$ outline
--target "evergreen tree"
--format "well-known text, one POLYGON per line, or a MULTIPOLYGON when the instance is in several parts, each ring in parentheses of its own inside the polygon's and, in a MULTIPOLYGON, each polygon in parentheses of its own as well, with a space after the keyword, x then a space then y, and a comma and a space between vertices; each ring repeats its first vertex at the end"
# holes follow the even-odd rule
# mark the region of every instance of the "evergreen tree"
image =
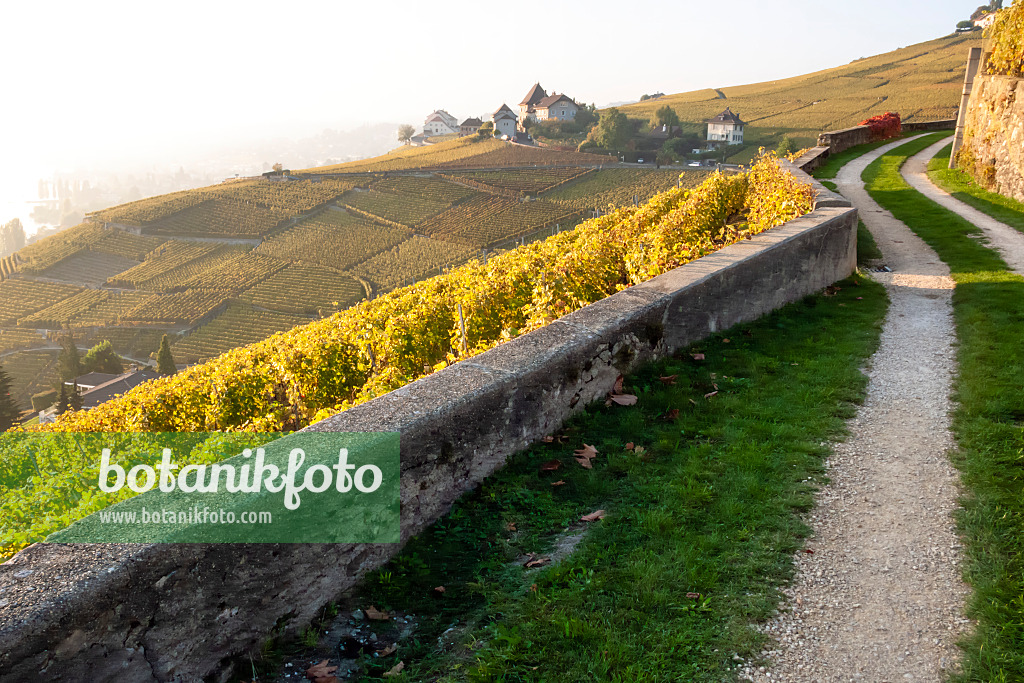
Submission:
POLYGON ((69 332, 64 335, 62 342, 62 348, 58 360, 58 364, 61 382, 70 381, 83 374, 80 355, 72 335, 69 332))
POLYGON ((68 408, 72 410, 81 410, 83 405, 83 399, 76 381, 68 399, 68 408))
POLYGON ((157 355, 157 370, 160 375, 172 375, 177 372, 176 365, 171 353, 170 343, 168 335, 164 334, 157 355))
POLYGON ((57 414, 60 415, 66 412, 70 408, 67 386, 64 382, 61 381, 58 399, 56 404, 57 408, 57 414))
POLYGON ((17 423, 20 415, 20 411, 15 401, 10 394, 12 382, 8 374, 0 366, 0 431, 5 431, 17 423))

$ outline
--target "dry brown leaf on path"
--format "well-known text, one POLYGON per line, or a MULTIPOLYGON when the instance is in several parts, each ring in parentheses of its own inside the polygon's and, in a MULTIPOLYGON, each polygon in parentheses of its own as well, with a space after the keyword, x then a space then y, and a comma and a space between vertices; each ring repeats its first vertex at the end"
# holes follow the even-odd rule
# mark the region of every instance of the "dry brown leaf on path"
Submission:
POLYGON ((705 354, 703 353, 694 353, 690 355, 694 360, 698 361, 702 361, 705 360, 705 354))
POLYGON ((387 613, 379 610, 374 606, 372 605, 364 611, 367 618, 371 620, 382 621, 387 620, 390 618, 387 613))
POLYGON ((560 481, 552 482, 551 485, 552 487, 556 487, 565 485, 567 483, 563 480, 558 480, 560 481))
POLYGON ((624 376, 619 375, 616 380, 610 393, 614 394, 618 394, 622 393, 624 376))
POLYGON ((541 464, 540 471, 555 471, 559 469, 562 465, 561 461, 556 459, 552 459, 541 464))
POLYGON ((328 666, 329 660, 325 659, 320 662, 309 667, 305 672, 306 677, 311 680, 318 682, 328 683, 327 679, 336 679, 332 674, 339 668, 336 666, 328 666))
POLYGON ((717 390, 705 394, 704 397, 705 399, 709 399, 713 397, 718 394, 717 390))
POLYGON ((665 419, 668 421, 673 421, 678 419, 679 414, 680 410, 676 408, 669 411, 665 414, 665 419))
POLYGON ((393 677, 398 675, 405 668, 404 661, 400 661, 400 662, 383 674, 383 677, 393 677))
POLYGON ((510 521, 505 524, 505 529, 508 531, 513 532, 517 530, 516 525, 515 523, 510 521))
POLYGON ((690 599, 700 599, 701 595, 699 593, 693 592, 688 592, 687 594, 686 592, 686 597, 690 599))
POLYGON ((435 593, 439 594, 443 594, 447 591, 446 590, 444 586, 438 586, 433 589, 435 593))
POLYGON ((397 651, 397 643, 393 643, 387 647, 383 650, 378 653, 380 657, 384 657, 392 654, 397 651))
POLYGON ((580 465, 587 469, 593 469, 592 459, 596 457, 598 453, 597 449, 590 445, 584 444, 584 448, 574 451, 574 457, 580 465))
POLYGON ((606 514, 605 510, 598 510, 594 512, 587 515, 581 516, 581 521, 587 522, 591 522, 599 520, 604 518, 606 514))
POLYGON ((667 376, 660 376, 658 380, 667 386, 671 386, 675 385, 678 374, 667 376))
POLYGON ((544 443, 550 443, 554 442, 554 437, 550 435, 546 435, 540 440, 544 443))
POLYGON ((551 561, 550 557, 538 557, 531 553, 528 556, 529 559, 524 563, 524 567, 529 568, 533 568, 545 565, 551 561))
POLYGON ((631 451, 635 448, 633 447, 635 446, 633 442, 628 442, 625 446, 625 450, 631 451))
POLYGON ((608 400, 619 405, 627 406, 636 404, 638 400, 637 396, 629 394, 610 394, 608 400))

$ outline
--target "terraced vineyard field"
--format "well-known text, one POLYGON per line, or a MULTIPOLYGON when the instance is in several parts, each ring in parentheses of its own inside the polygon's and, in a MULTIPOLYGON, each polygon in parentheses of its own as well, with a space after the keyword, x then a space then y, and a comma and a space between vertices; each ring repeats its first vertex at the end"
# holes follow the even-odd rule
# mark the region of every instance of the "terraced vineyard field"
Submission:
POLYGON ((91 347, 104 340, 109 340, 116 351, 120 354, 143 360, 155 355, 158 350, 163 335, 168 330, 152 328, 108 327, 98 332, 84 336, 80 339, 76 336, 76 343, 81 348, 91 347))
POLYGON ((352 272, 370 281, 379 293, 399 287, 411 279, 417 279, 431 273, 438 274, 438 267, 461 264, 480 251, 476 248, 417 235, 387 251, 383 252, 353 268, 352 272))
POLYGON ((372 189, 382 192, 396 193, 444 202, 449 205, 469 198, 479 193, 470 188, 435 177, 411 176, 398 176, 383 179, 373 184, 372 189))
POLYGON ((95 287, 105 284, 107 280, 139 264, 139 261, 108 253, 90 250, 82 250, 43 271, 39 276, 69 282, 80 283, 95 287))
POLYGON ((158 237, 138 235, 118 229, 108 229, 100 239, 89 246, 90 250, 109 254, 136 261, 142 261, 146 255, 159 247, 165 240, 158 237))
POLYGON ((575 209, 543 200, 525 202, 502 197, 483 197, 477 200, 470 200, 421 224, 416 230, 434 238, 459 243, 471 247, 482 248, 508 238, 525 235, 545 227, 572 221, 577 213, 575 209))
POLYGON ((146 260, 141 264, 119 274, 108 281, 111 286, 131 288, 142 287, 147 282, 167 273, 177 270, 196 260, 225 249, 224 245, 213 243, 171 241, 165 243, 146 256, 146 260))
POLYGON ((306 169, 300 173, 319 174, 381 172, 430 167, 438 164, 455 162, 461 159, 474 157, 495 150, 499 150, 510 144, 493 139, 481 140, 471 136, 463 139, 422 147, 401 147, 386 154, 374 158, 350 162, 329 166, 306 169))
POLYGON ((199 289, 213 287, 238 293, 261 282, 286 266, 286 262, 262 254, 246 253, 231 258, 214 267, 195 274, 190 278, 181 280, 180 287, 188 289, 199 289))
POLYGON ((533 147, 508 143, 501 143, 502 147, 474 156, 442 161, 427 167, 439 170, 446 169, 473 168, 495 168, 525 166, 573 166, 588 167, 618 165, 618 158, 601 155, 577 152, 557 151, 545 148, 533 147))
POLYGON ((92 213, 91 217, 100 222, 112 222, 136 226, 143 226, 166 218, 182 210, 198 205, 208 198, 205 192, 194 190, 185 190, 120 205, 92 213))
POLYGON ((635 196, 641 203, 658 193, 676 186, 678 181, 682 187, 695 187, 705 180, 710 173, 706 171, 688 171, 681 173, 677 170, 657 170, 621 168, 599 170, 559 187, 544 195, 544 199, 558 202, 576 209, 606 209, 610 206, 632 205, 635 196))
POLYGON ((147 298, 123 314, 121 323, 129 325, 193 325, 231 298, 231 292, 216 290, 191 290, 186 292, 175 293, 147 298))
POLYGON ((351 306, 365 297, 365 291, 361 283, 353 278, 326 267, 313 265, 290 264, 240 296, 241 300, 260 307, 280 312, 306 315, 325 314, 351 306))
POLYGON ((445 210, 450 206, 450 202, 413 195, 407 195, 370 191, 354 191, 347 193, 338 200, 341 205, 365 212, 384 219, 389 222, 411 227, 445 210))
POLYGON ((145 229, 150 233, 156 235, 210 237, 255 238, 263 236, 277 228, 283 222, 297 215, 296 211, 260 207, 254 203, 231 199, 212 199, 174 214, 158 223, 151 224, 145 229))
POLYGON ((110 292, 94 289, 87 289, 45 308, 33 314, 21 318, 17 323, 19 327, 60 329, 66 325, 70 325, 71 321, 93 309, 110 296, 110 292))
POLYGON ((172 354, 177 362, 193 362, 213 358, 233 348, 264 339, 277 332, 284 331, 311 321, 307 317, 269 311, 256 310, 250 305, 236 302, 229 305, 227 309, 213 320, 172 345, 172 354))
POLYGON ((71 327, 100 327, 121 324, 126 318, 128 312, 144 304, 154 301, 159 295, 143 292, 123 291, 125 292, 107 292, 108 296, 101 300, 97 304, 73 318, 71 322, 71 327))
POLYGON ((0 282, 0 326, 12 326, 20 319, 79 293, 83 288, 75 286, 15 278, 0 282))
POLYGON ((11 329, 0 329, 0 353, 5 353, 18 350, 41 346, 47 343, 45 336, 34 330, 20 329, 15 328, 11 329))
POLYGON ((31 396, 36 393, 50 389, 57 383, 57 362, 58 350, 28 350, 19 351, 3 356, 0 363, 5 371, 10 375, 12 382, 11 395, 22 409, 27 409, 31 407, 31 396))
POLYGON ((454 175, 448 174, 443 176, 458 181, 468 181, 472 183, 479 183, 489 187, 526 194, 536 194, 573 179, 592 172, 590 168, 575 168, 535 169, 513 169, 505 171, 478 171, 454 175))
POLYGON ((305 221, 265 241, 254 252, 284 260, 326 266, 339 270, 344 270, 381 251, 397 245, 411 236, 411 231, 378 225, 367 220, 338 210, 331 210, 305 221))
POLYGON ((216 282, 216 272, 242 255, 251 251, 251 247, 243 245, 210 245, 216 247, 200 257, 165 271, 151 278, 137 283, 135 287, 155 292, 170 292, 193 288, 209 288, 228 289, 216 282), (185 284, 198 282, 200 284, 185 284))

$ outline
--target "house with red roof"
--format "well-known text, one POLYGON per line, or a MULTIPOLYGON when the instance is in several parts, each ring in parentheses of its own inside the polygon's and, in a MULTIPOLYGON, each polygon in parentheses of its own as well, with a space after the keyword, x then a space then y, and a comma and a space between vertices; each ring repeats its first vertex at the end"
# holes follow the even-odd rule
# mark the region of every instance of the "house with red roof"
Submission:
POLYGON ((539 121, 555 120, 560 121, 573 121, 580 107, 574 100, 564 94, 554 93, 550 97, 538 82, 530 90, 520 105, 520 120, 524 121, 528 119, 539 121))
POLYGON ((707 120, 707 140, 710 145, 717 144, 736 144, 743 143, 744 122, 727 107, 723 112, 712 118, 707 120))

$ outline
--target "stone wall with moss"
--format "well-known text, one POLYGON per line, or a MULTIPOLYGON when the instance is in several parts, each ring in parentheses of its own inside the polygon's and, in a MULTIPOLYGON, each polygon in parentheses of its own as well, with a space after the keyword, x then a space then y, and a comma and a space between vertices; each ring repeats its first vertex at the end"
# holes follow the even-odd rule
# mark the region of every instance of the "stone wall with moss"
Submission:
POLYGON ((978 75, 974 81, 966 116, 963 145, 957 156, 957 166, 970 174, 987 189, 1024 201, 1024 84, 1024 78, 996 75, 978 75))

